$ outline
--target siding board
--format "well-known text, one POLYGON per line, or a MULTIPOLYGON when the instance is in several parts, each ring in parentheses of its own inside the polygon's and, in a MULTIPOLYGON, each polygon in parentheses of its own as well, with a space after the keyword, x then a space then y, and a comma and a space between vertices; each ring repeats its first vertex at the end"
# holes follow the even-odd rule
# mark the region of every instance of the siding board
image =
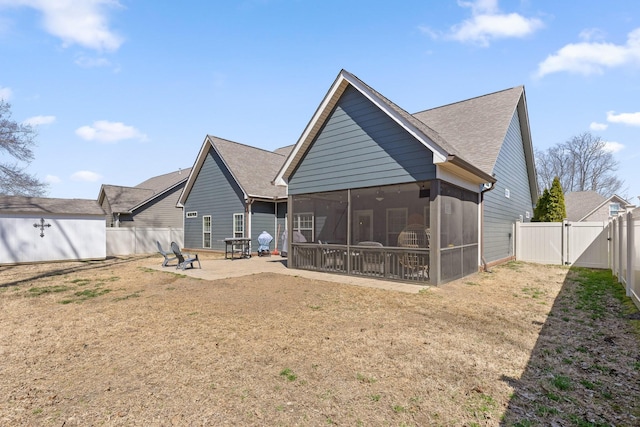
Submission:
POLYGON ((309 149, 299 167, 289 179, 289 194, 298 194, 391 184, 434 179, 435 171, 432 153, 399 125, 355 89, 350 87, 344 93, 322 129, 309 149))
POLYGON ((244 213, 244 197, 241 190, 215 151, 210 148, 202 167, 197 176, 192 189, 184 205, 184 212, 196 211, 198 214, 196 218, 184 218, 185 247, 192 248, 203 248, 202 229, 202 217, 208 215, 212 216, 212 245, 211 249, 224 250, 224 239, 232 236, 233 228, 233 213, 244 213))
POLYGON ((493 190, 484 195, 484 255, 487 262, 495 261, 513 256, 513 224, 521 218, 527 223, 526 212, 533 213, 533 204, 530 193, 526 163, 518 113, 516 111, 513 116, 495 165, 494 170, 497 181, 493 190), (504 195, 507 188, 510 193, 509 199, 504 195))

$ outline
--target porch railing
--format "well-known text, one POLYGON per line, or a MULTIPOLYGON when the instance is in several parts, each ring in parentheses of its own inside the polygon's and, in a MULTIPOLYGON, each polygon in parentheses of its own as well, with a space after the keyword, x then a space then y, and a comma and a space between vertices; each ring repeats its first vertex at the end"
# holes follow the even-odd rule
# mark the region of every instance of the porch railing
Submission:
POLYGON ((408 282, 429 283, 429 249, 422 249, 398 247, 371 247, 367 246, 302 243, 293 243, 289 256, 289 260, 294 268, 316 271, 335 273, 408 282))

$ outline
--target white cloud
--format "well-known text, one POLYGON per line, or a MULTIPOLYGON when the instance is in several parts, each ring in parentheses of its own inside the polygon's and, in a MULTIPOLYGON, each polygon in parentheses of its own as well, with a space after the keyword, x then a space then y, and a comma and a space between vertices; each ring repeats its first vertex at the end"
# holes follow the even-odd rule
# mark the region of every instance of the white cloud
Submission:
POLYGON ((75 131, 77 135, 86 140, 91 141, 95 140, 101 142, 114 143, 122 140, 131 139, 137 139, 141 141, 147 141, 148 137, 132 126, 128 126, 120 122, 111 122, 102 120, 100 121, 95 121, 92 126, 82 126, 75 131))
POLYGON ((115 0, 0 0, 0 6, 29 7, 38 11, 43 14, 43 26, 46 31, 62 40, 65 47, 75 44, 92 49, 103 51, 114 51, 118 49, 124 40, 109 28, 108 9, 123 7, 115 0))
POLYGON ((46 175, 44 179, 44 181, 50 184, 57 184, 61 182, 62 181, 58 176, 52 175, 46 175))
POLYGON ((0 100, 8 101, 12 96, 12 91, 10 88, 6 87, 1 87, 0 85, 0 100))
POLYGON ((586 42, 595 41, 601 41, 605 40, 605 36, 606 36, 605 32, 600 29, 596 28, 588 28, 590 29, 585 29, 580 32, 579 38, 586 42))
POLYGON ((590 129, 595 131, 599 131, 606 130, 608 127, 608 125, 603 123, 593 122, 590 125, 590 129))
POLYGON ((94 58, 89 57, 85 56, 80 56, 75 60, 75 64, 81 67, 86 68, 90 68, 107 67, 111 66, 111 62, 107 59, 102 57, 94 58))
POLYGON ((449 38, 462 42, 468 42, 477 44, 484 47, 488 46, 492 40, 504 38, 521 38, 531 34, 544 26, 543 22, 536 18, 528 18, 516 13, 501 13, 499 9, 497 0, 478 0, 474 2, 468 2, 458 1, 459 6, 470 8, 472 13, 472 17, 452 27, 449 38))
POLYGON ((617 114, 613 111, 609 111, 607 114, 607 121, 611 123, 620 123, 635 126, 640 126, 640 112, 630 113, 623 113, 617 114))
POLYGON ((606 141, 604 144, 603 149, 605 151, 613 153, 616 153, 624 149, 626 147, 622 144, 617 142, 610 141, 606 141))
POLYGON ((94 172, 88 171, 78 171, 71 175, 71 179, 74 181, 89 182, 95 182, 101 179, 103 177, 99 174, 94 172))
POLYGON ((554 54, 549 56, 538 65, 537 76, 542 77, 548 74, 565 71, 571 73, 587 75, 594 74, 602 74, 606 68, 610 68, 633 64, 640 64, 640 27, 628 34, 627 42, 623 45, 603 42, 584 42, 567 44, 554 54))
POLYGON ((56 118, 55 116, 45 116, 39 115, 41 116, 35 116, 27 119, 22 123, 33 126, 52 124, 51 123, 55 122, 56 118))

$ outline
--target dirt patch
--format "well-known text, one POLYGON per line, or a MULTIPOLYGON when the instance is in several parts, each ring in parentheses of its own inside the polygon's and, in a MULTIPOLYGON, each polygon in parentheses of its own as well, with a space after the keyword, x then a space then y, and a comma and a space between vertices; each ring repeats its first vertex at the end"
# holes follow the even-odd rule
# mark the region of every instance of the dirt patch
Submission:
POLYGON ((103 262, 46 264, 0 267, 0 425, 409 425, 553 425, 576 425, 582 419, 609 425, 637 425, 640 399, 638 338, 622 306, 614 297, 604 296, 606 314, 591 322, 589 312, 575 307, 579 285, 567 268, 514 263, 413 295, 274 274, 206 281, 146 268, 158 258, 110 259, 103 262), (558 377, 568 377, 571 389, 557 390, 558 377), (593 376, 581 383, 584 372, 593 376), (547 389, 561 400, 552 400, 547 389))

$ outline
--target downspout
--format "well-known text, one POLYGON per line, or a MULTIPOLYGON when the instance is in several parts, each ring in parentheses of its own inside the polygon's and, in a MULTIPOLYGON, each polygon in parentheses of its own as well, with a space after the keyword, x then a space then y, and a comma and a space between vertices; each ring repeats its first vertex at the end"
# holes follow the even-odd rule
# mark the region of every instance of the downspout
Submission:
POLYGON ((493 183, 489 183, 483 184, 483 189, 481 192, 481 199, 480 203, 481 211, 481 222, 480 226, 481 238, 481 260, 483 267, 484 272, 491 272, 488 267, 484 254, 485 247, 484 242, 484 194, 489 191, 493 190, 495 187, 495 182, 493 183))

